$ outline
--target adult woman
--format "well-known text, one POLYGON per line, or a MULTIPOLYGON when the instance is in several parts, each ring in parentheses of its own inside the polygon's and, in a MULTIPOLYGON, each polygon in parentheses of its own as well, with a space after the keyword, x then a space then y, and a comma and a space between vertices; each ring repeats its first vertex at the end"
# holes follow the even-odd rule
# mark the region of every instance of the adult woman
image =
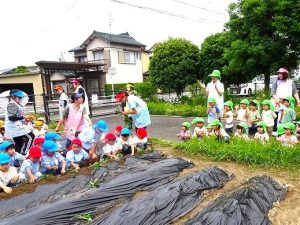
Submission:
POLYGON ((64 116, 63 115, 64 110, 68 104, 68 97, 63 88, 61 85, 56 85, 54 88, 55 91, 60 95, 59 102, 59 117, 60 119, 64 116))
POLYGON ((289 73, 287 69, 285 68, 281 68, 276 72, 278 73, 278 77, 276 81, 276 82, 273 83, 271 93, 274 100, 277 106, 278 106, 280 102, 281 104, 283 99, 289 96, 294 96, 295 100, 296 99, 298 106, 300 106, 300 102, 297 88, 294 82, 290 78, 289 80, 288 73, 289 73))
POLYGON ((128 110, 123 111, 121 115, 131 115, 136 129, 139 128, 145 128, 149 125, 151 124, 150 116, 147 105, 142 99, 136 96, 132 95, 128 95, 128 93, 123 91, 124 92, 119 92, 116 96, 116 101, 124 103, 127 102, 128 104, 128 110))
POLYGON ((80 83, 80 81, 76 79, 75 79, 71 81, 72 84, 75 89, 74 93, 77 93, 82 94, 83 102, 86 109, 87 115, 90 115, 89 108, 89 106, 87 94, 85 90, 80 83))
POLYGON ((24 109, 21 103, 22 102, 22 98, 26 95, 21 91, 17 89, 15 89, 10 91, 10 102, 8 103, 5 118, 5 133, 7 137, 12 138, 15 143, 15 148, 17 152, 26 155, 30 147, 32 146, 34 138, 34 135, 27 125, 24 124, 25 117, 24 113, 24 109))
POLYGON ((63 116, 60 120, 56 128, 57 133, 59 131, 62 124, 64 124, 65 134, 66 139, 67 137, 67 147, 70 145, 72 140, 84 129, 85 125, 85 120, 90 127, 92 124, 91 120, 90 120, 85 107, 82 103, 83 101, 82 94, 76 93, 74 93, 71 97, 71 104, 70 104, 65 108, 63 116))

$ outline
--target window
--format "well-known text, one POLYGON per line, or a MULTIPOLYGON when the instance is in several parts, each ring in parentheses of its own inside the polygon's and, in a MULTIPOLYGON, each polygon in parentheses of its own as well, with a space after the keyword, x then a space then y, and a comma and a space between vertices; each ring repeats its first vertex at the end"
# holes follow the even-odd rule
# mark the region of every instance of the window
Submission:
POLYGON ((136 59, 140 60, 141 58, 141 54, 139 52, 135 52, 135 59, 136 59))
POLYGON ((78 57, 78 62, 86 62, 87 60, 87 56, 82 56, 78 57))
POLYGON ((103 51, 95 51, 94 54, 94 60, 97 61, 105 59, 104 58, 104 56, 103 51))
POLYGON ((97 92, 95 93, 99 92, 99 86, 98 79, 87 79, 87 89, 89 93, 93 93, 97 92))

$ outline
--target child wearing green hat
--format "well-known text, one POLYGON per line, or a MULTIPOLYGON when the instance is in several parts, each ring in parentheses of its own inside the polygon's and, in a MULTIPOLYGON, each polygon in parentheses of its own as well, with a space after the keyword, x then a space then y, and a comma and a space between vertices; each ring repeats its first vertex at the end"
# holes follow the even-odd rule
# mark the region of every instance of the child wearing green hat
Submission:
POLYGON ((282 116, 280 122, 284 124, 285 124, 289 122, 293 123, 292 122, 296 119, 296 113, 294 109, 295 101, 295 99, 291 96, 289 96, 283 99, 283 104, 284 106, 282 116))
POLYGON ((195 117, 197 118, 193 119, 192 124, 195 124, 196 125, 194 129, 193 136, 193 137, 197 137, 199 139, 204 139, 202 138, 208 135, 207 132, 207 130, 204 125, 204 120, 203 118, 195 117))
POLYGON ((235 106, 235 114, 237 121, 242 122, 247 122, 248 118, 248 114, 249 110, 248 108, 250 104, 249 100, 245 99, 242 99, 240 102, 240 106, 238 105, 235 106))
POLYGON ((260 121, 260 122, 257 123, 257 132, 254 136, 254 140, 258 140, 262 142, 263 143, 265 143, 269 141, 270 140, 269 136, 267 132, 267 126, 265 122, 260 121))
POLYGON ((225 130, 227 134, 231 135, 233 132, 233 103, 230 101, 226 101, 224 104, 224 113, 225 123, 226 121, 225 126, 225 130))
POLYGON ((181 128, 179 133, 177 135, 178 138, 179 136, 180 140, 185 141, 189 140, 191 138, 192 134, 190 130, 191 126, 191 124, 189 122, 185 122, 181 124, 181 128))
POLYGON ((261 117, 259 110, 260 105, 258 101, 256 100, 252 100, 250 103, 250 109, 248 113, 248 121, 249 131, 249 135, 255 135, 256 131, 257 133, 257 129, 256 127, 258 122, 260 121, 261 117))
POLYGON ((212 135, 215 136, 216 136, 217 140, 220 141, 229 142, 229 136, 223 128, 223 124, 217 119, 213 120, 210 124, 212 127, 212 135))
POLYGON ((283 146, 292 147, 294 147, 297 143, 298 145, 298 140, 296 136, 294 134, 296 130, 296 128, 294 124, 290 122, 287 123, 283 125, 284 129, 284 134, 276 139, 281 142, 283 146))
POLYGON ((236 127, 236 131, 234 135, 235 137, 245 140, 249 140, 248 133, 249 128, 248 127, 247 123, 243 122, 240 122, 236 127))
POLYGON ((214 97, 210 97, 209 99, 208 97, 208 106, 207 111, 208 123, 212 122, 215 119, 219 119, 220 117, 220 112, 221 112, 219 108, 218 107, 217 105, 216 107, 216 99, 214 97))
POLYGON ((268 135, 271 136, 272 134, 273 129, 275 122, 275 120, 277 116, 273 110, 275 107, 271 102, 270 100, 264 100, 262 104, 263 104, 262 117, 262 121, 266 124, 267 128, 268 135))

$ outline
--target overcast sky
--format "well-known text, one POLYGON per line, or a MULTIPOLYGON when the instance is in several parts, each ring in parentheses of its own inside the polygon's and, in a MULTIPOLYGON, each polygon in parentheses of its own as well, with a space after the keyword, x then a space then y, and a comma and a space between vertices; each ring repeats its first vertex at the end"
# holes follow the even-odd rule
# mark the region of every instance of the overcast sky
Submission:
POLYGON ((204 39, 211 34, 223 31, 223 24, 228 21, 227 6, 235 0, 113 0, 5 0, 0 2, 0 24, 1 28, 0 43, 0 69, 9 68, 21 65, 34 65, 34 62, 41 60, 58 60, 63 55, 66 61, 74 60, 68 50, 79 45, 95 30, 110 33, 120 33, 127 32, 138 41, 144 43, 149 49, 154 43, 163 41, 170 37, 183 37, 190 40, 200 46, 204 39))

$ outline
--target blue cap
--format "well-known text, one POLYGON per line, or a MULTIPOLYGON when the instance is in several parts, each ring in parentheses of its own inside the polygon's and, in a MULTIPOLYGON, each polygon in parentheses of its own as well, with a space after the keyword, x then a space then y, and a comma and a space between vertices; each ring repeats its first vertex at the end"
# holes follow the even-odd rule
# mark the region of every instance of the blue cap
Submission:
POLYGON ((53 152, 57 151, 59 147, 58 146, 54 141, 48 140, 44 142, 42 146, 44 151, 53 152))
POLYGON ((50 141, 56 140, 61 138, 62 137, 58 134, 54 132, 47 132, 45 136, 45 140, 52 140, 50 141))
POLYGON ((25 93, 24 92, 17 89, 13 90, 10 91, 10 96, 23 97, 25 96, 25 93))
POLYGON ((11 142, 9 141, 5 141, 1 143, 0 146, 0 151, 5 151, 7 150, 5 149, 11 145, 15 145, 11 142))
POLYGON ((108 126, 106 122, 107 121, 101 120, 99 120, 94 126, 93 124, 93 128, 97 128, 102 131, 105 132, 109 131, 108 130, 108 126))
POLYGON ((5 164, 10 162, 11 160, 10 156, 8 154, 4 153, 0 153, 0 164, 5 164))
POLYGON ((121 131, 121 135, 130 135, 131 133, 131 131, 127 128, 123 128, 121 131))

